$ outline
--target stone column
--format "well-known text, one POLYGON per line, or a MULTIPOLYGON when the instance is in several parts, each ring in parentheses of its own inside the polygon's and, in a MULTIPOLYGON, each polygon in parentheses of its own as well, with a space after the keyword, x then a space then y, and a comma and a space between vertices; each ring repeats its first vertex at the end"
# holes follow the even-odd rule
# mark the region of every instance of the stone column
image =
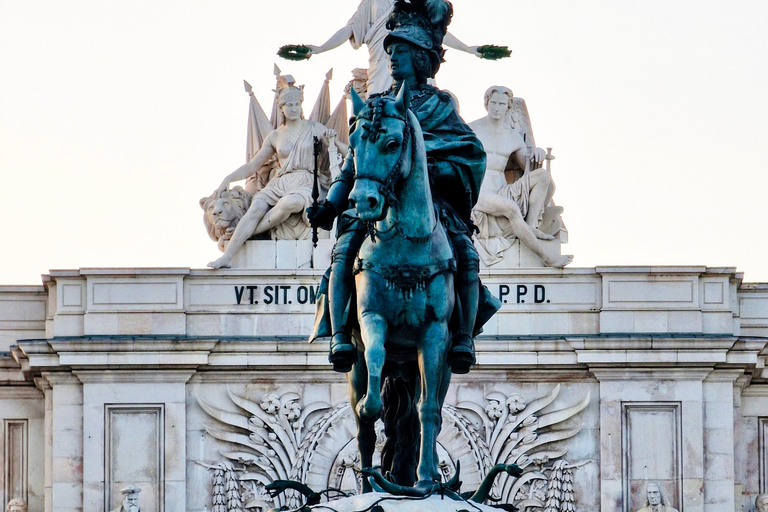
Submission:
POLYGON ((44 439, 45 413, 42 393, 37 388, 26 386, 0 386, 0 452, 4 457, 3 464, 0 468, 0 509, 5 510, 5 504, 13 498, 20 498, 26 501, 30 511, 39 511, 43 509, 45 489, 44 474, 39 469, 44 463, 45 458, 44 439))
POLYGON ((704 512, 718 512, 726 510, 735 510, 735 490, 734 395, 734 384, 744 373, 740 370, 715 370, 705 380, 703 384, 704 410, 704 441, 705 449, 704 456, 705 462, 704 485, 704 512))
POLYGON ((663 369, 654 370, 638 368, 634 369, 595 369, 591 371, 600 382, 601 512, 631 512, 641 507, 645 481, 667 479, 662 484, 676 489, 678 495, 670 496, 672 503, 685 512, 704 512, 704 414, 703 380, 710 373, 709 369, 663 369))
POLYGON ((140 500, 141 510, 149 512, 173 512, 186 510, 186 384, 194 370, 165 370, 161 371, 123 370, 92 370, 75 372, 83 383, 85 458, 83 468, 84 502, 83 512, 99 512, 117 507, 120 499, 119 489, 128 484, 134 484, 142 489, 140 500))
POLYGON ((44 372, 43 376, 53 387, 45 395, 52 394, 50 415, 51 419, 51 459, 50 480, 51 491, 50 508, 46 503, 46 510, 52 512, 82 512, 83 508, 83 391, 80 379, 69 373, 52 373, 44 372))
POLYGON ((52 512, 52 458, 53 436, 53 398, 52 387, 47 379, 41 378, 35 378, 35 385, 44 393, 44 464, 43 468, 44 478, 44 512, 52 512))

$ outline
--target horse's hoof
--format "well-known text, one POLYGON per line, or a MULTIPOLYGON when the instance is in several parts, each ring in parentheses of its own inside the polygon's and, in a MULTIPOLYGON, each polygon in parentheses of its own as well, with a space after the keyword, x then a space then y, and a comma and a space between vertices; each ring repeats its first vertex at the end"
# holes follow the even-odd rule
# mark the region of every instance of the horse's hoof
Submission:
POLYGON ((430 480, 419 480, 412 486, 416 489, 421 493, 427 495, 433 492, 438 488, 438 484, 434 481, 430 480))

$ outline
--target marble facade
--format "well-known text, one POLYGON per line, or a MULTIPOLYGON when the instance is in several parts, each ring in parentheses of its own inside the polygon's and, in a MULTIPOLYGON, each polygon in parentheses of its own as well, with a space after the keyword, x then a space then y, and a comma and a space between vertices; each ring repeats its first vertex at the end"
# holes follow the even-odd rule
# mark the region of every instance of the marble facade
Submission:
MULTIPOLYGON (((4 505, 13 498, 24 498, 30 512, 107 512, 120 506, 120 489, 131 483, 140 488, 142 512, 212 511, 216 476, 239 479, 245 509, 266 511, 271 506, 257 484, 264 474, 301 478, 314 488, 355 486, 353 431, 344 376, 330 371, 327 342, 305 342, 314 321, 314 295, 329 259, 330 245, 323 240, 313 253, 307 241, 248 242, 231 269, 88 269, 51 271, 40 286, 0 286, 0 449, 5 455, 0 484, 4 505)), ((477 341, 478 363, 469 375, 453 377, 440 441, 446 476, 460 459, 465 490, 471 490, 491 463, 524 460, 535 477, 526 482, 502 481, 492 492, 541 511, 557 469, 571 471, 575 511, 633 512, 645 505, 645 482, 658 480, 673 507, 682 512, 752 511, 757 494, 768 491, 768 284, 745 283, 737 269, 696 266, 656 267, 538 268, 509 264, 481 270, 483 281, 504 303, 477 341)))

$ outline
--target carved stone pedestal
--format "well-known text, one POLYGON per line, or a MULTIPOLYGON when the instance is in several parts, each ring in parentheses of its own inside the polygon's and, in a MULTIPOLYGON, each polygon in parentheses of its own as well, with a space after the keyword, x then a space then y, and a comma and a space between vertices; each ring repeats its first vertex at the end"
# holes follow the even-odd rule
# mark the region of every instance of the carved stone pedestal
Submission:
MULTIPOLYGON (((540 268, 545 267, 543 260, 528 247, 517 239, 510 240, 502 239, 489 239, 480 244, 475 238, 475 245, 480 256, 480 269, 493 269, 540 268), (497 256, 488 252, 494 250, 493 248, 501 244, 502 247, 511 244, 501 254, 497 256)), ((541 242, 545 250, 558 255, 562 255, 562 246, 568 242, 568 232, 564 228, 559 231, 554 240, 541 242)))
POLYGON ((247 241, 235 255, 232 264, 232 268, 241 269, 267 270, 272 269, 326 269, 330 264, 331 252, 335 239, 324 238, 318 241, 317 247, 313 248, 311 240, 257 240, 247 241))

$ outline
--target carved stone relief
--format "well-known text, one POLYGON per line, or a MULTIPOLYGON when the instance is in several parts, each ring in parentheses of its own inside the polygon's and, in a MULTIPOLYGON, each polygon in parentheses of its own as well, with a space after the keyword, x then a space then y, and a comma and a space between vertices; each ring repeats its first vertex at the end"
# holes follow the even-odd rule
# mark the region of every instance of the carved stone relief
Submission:
MULTIPOLYGON (((229 398, 241 411, 232 412, 214 405, 201 396, 196 397, 198 405, 218 424, 205 426, 206 433, 225 444, 220 451, 225 460, 219 462, 195 461, 210 470, 212 479, 211 504, 213 512, 244 509, 253 510, 300 506, 303 498, 292 490, 272 498, 264 487, 275 480, 286 479, 302 482, 317 492, 334 488, 329 497, 357 493, 360 477, 359 457, 355 440, 355 424, 348 401, 335 407, 323 402, 304 403, 297 393, 268 393, 256 401, 227 390, 229 398)), ((577 434, 582 427, 552 428, 579 414, 589 403, 589 394, 578 403, 565 407, 551 407, 561 390, 558 384, 549 394, 530 401, 517 394, 488 393, 485 403, 464 402, 443 408, 443 426, 438 441, 439 467, 446 481, 455 471, 457 461, 461 466, 462 491, 473 491, 493 466, 499 463, 515 463, 525 470, 523 477, 516 479, 504 475, 497 478, 491 493, 491 499, 514 504, 520 508, 545 509, 550 512, 574 510, 573 472, 581 464, 571 464, 562 458, 568 453, 563 443, 577 434)))
POLYGON ((763 493, 758 495, 755 499, 755 512, 768 512, 768 493, 763 493))
POLYGON ((6 512, 27 512, 27 506, 25 500, 19 498, 15 498, 10 500, 5 508, 6 512))
POLYGON ((139 501, 139 494, 142 489, 132 484, 130 484, 119 491, 122 498, 119 506, 110 512, 141 512, 139 501))
POLYGON ((572 255, 562 255, 544 242, 558 238, 563 227, 561 215, 563 209, 554 205, 552 198, 555 189, 550 170, 551 148, 547 150, 535 147, 528 110, 523 99, 514 97, 509 87, 493 86, 485 92, 484 101, 488 116, 473 121, 469 125, 481 141, 486 152, 486 171, 472 218, 479 230, 475 238, 475 244, 482 260, 488 267, 500 263, 504 258, 503 253, 512 247, 516 238, 540 258, 545 266, 563 267, 573 260, 572 255))
POLYGON ((655 481, 648 481, 645 485, 646 500, 644 506, 637 510, 637 512, 678 512, 678 510, 669 505, 669 500, 660 483, 655 481))

